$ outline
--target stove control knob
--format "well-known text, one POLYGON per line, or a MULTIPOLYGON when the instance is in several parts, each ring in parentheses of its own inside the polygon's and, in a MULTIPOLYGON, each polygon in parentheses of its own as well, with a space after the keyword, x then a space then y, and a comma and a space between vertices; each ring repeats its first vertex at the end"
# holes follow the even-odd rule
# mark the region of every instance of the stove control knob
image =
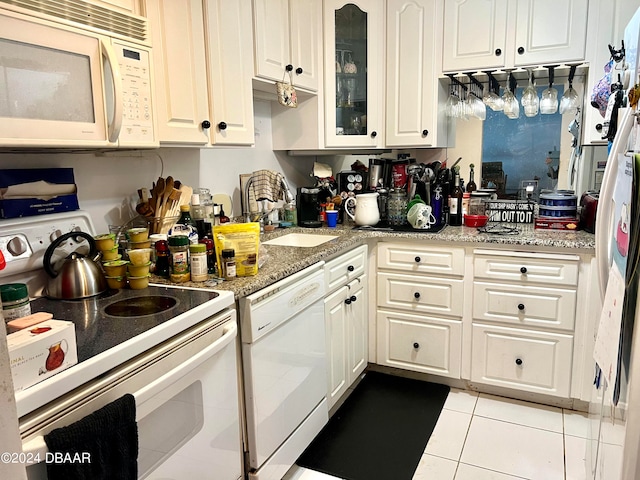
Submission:
POLYGON ((51 233, 49 237, 51 242, 55 241, 56 239, 62 235, 62 234, 61 230, 57 229, 55 231, 51 233))
POLYGON ((19 237, 15 237, 9 241, 7 245, 7 249, 10 254, 17 257, 23 254, 27 251, 27 246, 24 240, 19 237))

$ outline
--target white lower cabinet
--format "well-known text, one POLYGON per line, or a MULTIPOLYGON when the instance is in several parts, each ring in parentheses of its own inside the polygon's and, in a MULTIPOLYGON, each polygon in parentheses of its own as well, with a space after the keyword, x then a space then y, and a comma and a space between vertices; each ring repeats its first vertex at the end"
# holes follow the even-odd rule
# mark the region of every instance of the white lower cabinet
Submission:
POLYGON ((472 370, 471 381, 514 389, 563 397, 569 397, 570 387, 573 347, 573 335, 553 333, 480 324, 473 324, 472 370))
POLYGON ((377 345, 378 363, 393 367, 434 374, 455 378, 459 378, 461 369, 462 322, 458 320, 448 320, 422 315, 396 312, 379 309, 377 313, 377 345))
POLYGON ((418 242, 380 242, 377 252, 377 317, 376 362, 381 365, 460 379, 462 356, 462 322, 464 303, 465 250, 461 248, 418 242))
POLYGON ((325 264, 325 279, 327 295, 324 302, 327 343, 327 359, 328 405, 330 409, 345 393, 367 366, 368 356, 368 300, 367 289, 366 260, 367 246, 361 246, 325 264), (341 281, 339 285, 336 280, 341 274, 343 269, 345 273, 341 281), (359 272, 355 278, 349 274, 359 272))

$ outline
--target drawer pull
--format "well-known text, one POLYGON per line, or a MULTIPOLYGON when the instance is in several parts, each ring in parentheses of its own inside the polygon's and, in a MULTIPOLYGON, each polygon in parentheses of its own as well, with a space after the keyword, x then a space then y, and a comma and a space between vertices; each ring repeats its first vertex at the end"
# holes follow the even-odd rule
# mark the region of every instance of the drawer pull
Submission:
POLYGON ((414 349, 419 349, 420 346, 418 342, 414 342, 413 345, 414 349))
POLYGON ((522 267, 521 266, 520 271, 522 274, 526 274, 527 273, 527 269, 526 267, 522 267))
POLYGON ((414 295, 415 298, 418 299, 419 299, 421 295, 420 294, 419 292, 415 292, 414 295))
POLYGON ((519 358, 518 357, 515 361, 516 365, 521 366, 523 364, 523 360, 519 358))
POLYGON ((352 265, 349 265, 347 268, 347 269, 349 272, 353 272, 355 269, 356 268, 352 265))
POLYGON ((357 298, 355 295, 352 295, 350 298, 351 302, 356 302, 357 298))
POLYGON ((523 311, 525 309, 525 305, 521 303, 519 304, 518 304, 517 308, 519 309, 517 310, 523 311))
POLYGON ((416 263, 420 263, 421 262, 421 258, 420 256, 416 256, 414 260, 415 260, 416 263))
POLYGON ((348 299, 345 299, 344 303, 347 305, 350 305, 352 302, 351 298, 346 298, 348 299))

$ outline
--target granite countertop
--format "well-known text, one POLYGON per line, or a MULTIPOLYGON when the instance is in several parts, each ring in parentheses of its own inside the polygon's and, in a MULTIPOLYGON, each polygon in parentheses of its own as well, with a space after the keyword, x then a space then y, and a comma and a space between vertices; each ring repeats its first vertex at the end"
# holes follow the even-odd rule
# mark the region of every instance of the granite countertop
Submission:
MULTIPOLYGON (((236 298, 242 298, 274 283, 319 261, 328 259, 368 240, 380 240, 409 239, 442 243, 454 242, 475 244, 544 247, 561 250, 580 250, 589 254, 595 247, 595 235, 582 231, 569 232, 534 229, 532 224, 504 225, 517 228, 518 234, 504 234, 482 233, 475 228, 448 226, 436 233, 354 230, 350 223, 333 229, 325 228, 305 228, 297 227, 277 230, 261 235, 261 240, 266 241, 290 233, 308 233, 338 236, 316 247, 295 247, 268 245, 261 245, 261 253, 264 262, 257 275, 252 277, 239 277, 233 280, 219 283, 211 282, 187 282, 181 285, 192 287, 233 291, 236 298)), ((153 276, 152 282, 158 284, 172 283, 161 277, 153 276)))

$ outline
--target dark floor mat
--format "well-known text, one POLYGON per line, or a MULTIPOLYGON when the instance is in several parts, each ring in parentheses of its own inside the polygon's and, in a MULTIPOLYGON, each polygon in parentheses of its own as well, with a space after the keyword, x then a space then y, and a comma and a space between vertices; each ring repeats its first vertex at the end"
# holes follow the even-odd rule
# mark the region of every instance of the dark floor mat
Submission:
POLYGON ((449 391, 449 386, 392 376, 376 372, 369 372, 296 462, 300 466, 348 480, 411 480, 439 416, 449 391))

